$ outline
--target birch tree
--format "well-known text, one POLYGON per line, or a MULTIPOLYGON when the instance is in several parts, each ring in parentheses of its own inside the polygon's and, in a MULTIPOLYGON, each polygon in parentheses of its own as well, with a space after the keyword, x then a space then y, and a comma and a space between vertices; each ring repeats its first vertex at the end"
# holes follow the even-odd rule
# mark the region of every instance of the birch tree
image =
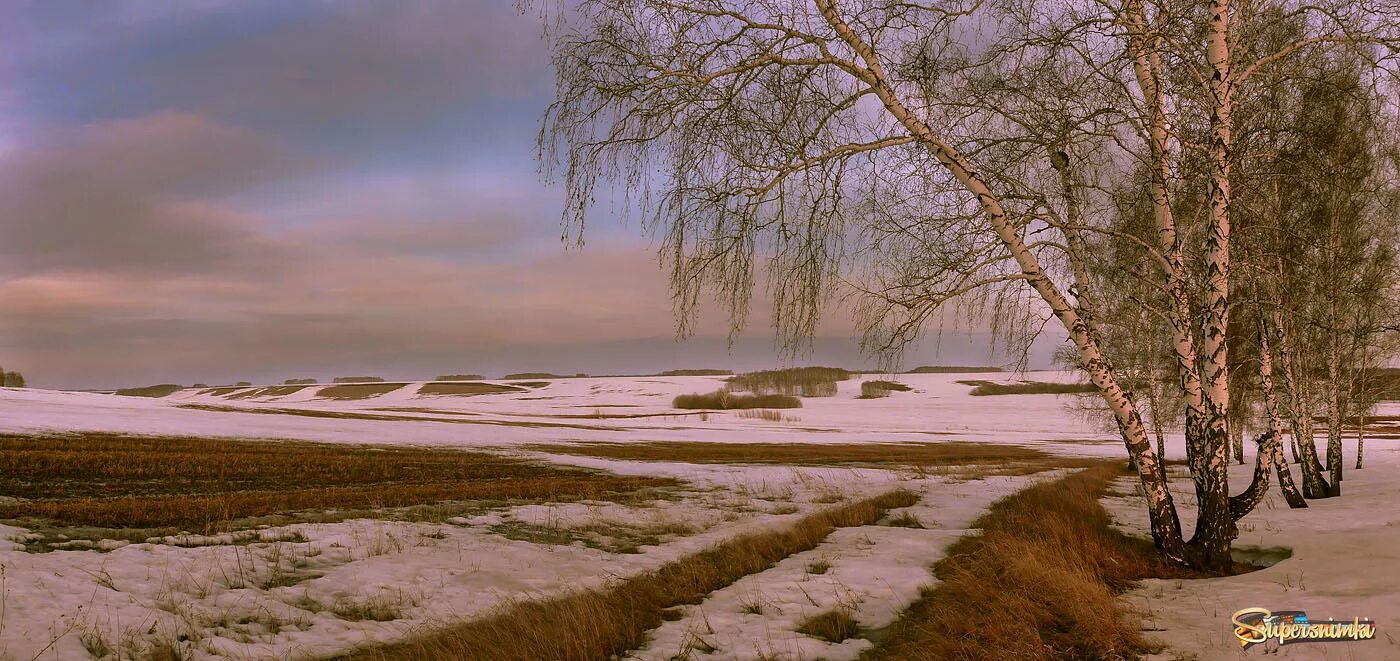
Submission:
POLYGON ((540 153, 546 180, 561 179, 566 195, 564 225, 577 237, 599 195, 618 195, 614 208, 645 213, 644 225, 661 234, 682 332, 689 329, 703 292, 717 293, 736 329, 746 325, 753 288, 766 281, 774 305, 773 326, 789 345, 810 337, 833 289, 847 278, 859 294, 869 350, 897 351, 950 305, 968 306, 1013 333, 1056 322, 1077 350, 1079 363, 1115 420, 1147 501, 1154 542, 1165 557, 1190 566, 1227 572, 1235 521, 1252 503, 1230 497, 1224 452, 1228 442, 1231 172, 1234 101, 1250 77, 1299 52, 1332 44, 1342 21, 1353 35, 1364 26, 1350 13, 1278 5, 1309 16, 1312 33, 1260 57, 1236 49, 1240 16, 1230 0, 1168 7, 1088 2, 982 4, 822 0, 585 0, 566 14, 546 14, 546 35, 553 49, 558 91, 541 130, 540 153), (1097 246, 1116 242, 1137 243, 1154 262, 1152 276, 1171 293, 1171 326, 1199 511, 1194 535, 1188 543, 1136 400, 1106 349, 1100 287, 1090 267, 1097 246), (1170 203, 1172 171, 1190 149, 1172 127, 1192 112, 1209 128, 1202 146, 1209 185, 1200 248, 1201 303, 1193 305, 1187 290, 1193 272, 1170 203), (1156 225, 1147 237, 1121 233, 1106 224, 1100 181, 1138 159, 1153 166, 1156 225), (1193 92, 1167 77, 1175 65, 1195 76, 1193 92))

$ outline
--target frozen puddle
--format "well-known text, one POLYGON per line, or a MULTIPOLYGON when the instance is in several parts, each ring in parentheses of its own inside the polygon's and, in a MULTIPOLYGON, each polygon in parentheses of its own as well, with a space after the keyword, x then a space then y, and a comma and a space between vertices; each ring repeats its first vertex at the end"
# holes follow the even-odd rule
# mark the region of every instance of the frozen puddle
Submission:
POLYGON ((681 617, 650 632, 647 645, 626 658, 666 661, 673 659, 855 659, 873 643, 861 637, 832 643, 796 631, 811 617, 836 610, 848 612, 866 632, 890 625, 919 595, 920 589, 935 580, 929 569, 957 538, 977 532, 967 527, 995 501, 1028 485, 1029 481, 1059 474, 1060 470, 1027 477, 994 477, 972 482, 946 482, 936 478, 907 483, 905 487, 922 492, 919 504, 891 511, 885 521, 906 514, 916 517, 924 529, 883 525, 838 528, 818 547, 787 557, 768 570, 747 576, 709 595, 701 604, 681 607, 681 617))

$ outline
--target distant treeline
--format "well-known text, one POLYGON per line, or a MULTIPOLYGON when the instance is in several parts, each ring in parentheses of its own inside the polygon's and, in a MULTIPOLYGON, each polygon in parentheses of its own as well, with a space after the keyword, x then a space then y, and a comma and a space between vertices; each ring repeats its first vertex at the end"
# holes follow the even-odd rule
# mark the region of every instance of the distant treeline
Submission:
POLYGON ((349 377, 335 377, 332 382, 338 384, 351 383, 380 383, 385 382, 385 379, 381 377, 369 376, 353 376, 349 377))
POLYGON ((303 378, 299 379, 293 378, 295 379, 286 379, 284 382, 285 385, 313 385, 318 383, 318 380, 314 378, 303 378))
POLYGON ((657 376, 726 376, 734 374, 731 370, 713 369, 678 369, 660 372, 657 376))
POLYGON ((477 374, 456 374, 454 375, 444 375, 435 377, 435 381, 470 381, 481 380, 485 378, 483 375, 477 374))
POLYGON ((909 373, 921 374, 926 373, 994 373, 1003 371, 1000 367, 988 366, 920 366, 910 371, 909 373))
POLYGON ((0 386, 20 388, 26 387, 25 380, 21 373, 14 371, 5 371, 0 367, 0 386))
POLYGON ((749 372, 727 379, 728 389, 736 391, 750 391, 761 395, 774 394, 809 397, 825 397, 834 396, 837 391, 837 382, 851 378, 851 373, 845 369, 829 367, 799 367, 793 368, 749 372))

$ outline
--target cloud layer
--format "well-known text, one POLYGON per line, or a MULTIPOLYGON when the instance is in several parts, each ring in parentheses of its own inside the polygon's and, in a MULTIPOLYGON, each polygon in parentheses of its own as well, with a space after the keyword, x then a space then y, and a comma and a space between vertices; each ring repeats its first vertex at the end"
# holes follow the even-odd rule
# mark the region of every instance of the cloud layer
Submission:
MULTIPOLYGON (((565 251, 558 239, 559 195, 539 185, 531 156, 536 124, 553 88, 537 24, 495 0, 420 2, 280 0, 97 3, 55 0, 6 6, 0 36, 0 260, 0 363, 44 387, 103 387, 160 382, 221 382, 374 372, 394 377, 429 377, 438 373, 536 370, 631 372, 686 366, 749 367, 776 363, 770 339, 760 331, 728 350, 721 315, 710 315, 699 340, 677 346, 666 281, 645 238, 604 224, 593 227, 587 249, 565 251)), ((813 359, 850 364, 859 360, 838 317, 813 359)), ((985 340, 973 340, 952 353, 964 360, 985 361, 985 340)))

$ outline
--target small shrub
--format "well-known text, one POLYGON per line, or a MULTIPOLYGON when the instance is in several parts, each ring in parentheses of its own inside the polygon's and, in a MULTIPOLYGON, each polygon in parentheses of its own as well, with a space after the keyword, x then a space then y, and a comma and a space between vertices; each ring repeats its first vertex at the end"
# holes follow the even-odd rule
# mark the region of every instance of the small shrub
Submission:
POLYGON ((740 411, 737 416, 744 419, 757 419, 772 422, 779 422, 796 421, 796 418, 786 416, 778 410, 770 409, 750 409, 740 411))
POLYGON ((831 569, 831 565, 829 561, 825 559, 822 559, 807 565, 806 570, 809 574, 818 575, 822 575, 827 573, 831 569))
POLYGON ((804 621, 798 628, 798 632, 832 643, 838 643, 856 637, 860 630, 858 623, 847 609, 836 609, 815 616, 804 621))
POLYGON ((905 384, 886 380, 869 380, 861 383, 861 399, 868 399, 887 397, 891 391, 906 392, 911 390, 911 387, 905 384))
POLYGON ((690 394, 677 396, 673 401, 673 407, 680 409, 704 409, 719 410, 742 409, 777 409, 800 408, 802 403, 797 397, 777 394, 763 395, 737 395, 724 389, 706 394, 690 394))

